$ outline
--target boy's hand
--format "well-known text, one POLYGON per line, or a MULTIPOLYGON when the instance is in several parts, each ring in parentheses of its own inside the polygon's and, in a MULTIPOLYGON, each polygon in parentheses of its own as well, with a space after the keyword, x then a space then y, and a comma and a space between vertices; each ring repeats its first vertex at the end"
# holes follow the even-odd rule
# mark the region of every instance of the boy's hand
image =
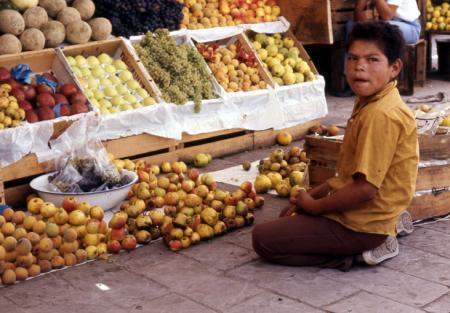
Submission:
POLYGON ((293 205, 294 203, 298 210, 299 209, 307 213, 312 215, 316 215, 320 214, 315 207, 315 199, 305 191, 300 191, 295 198, 291 198, 290 201, 293 205))
POLYGON ((281 217, 290 216, 297 211, 296 205, 290 204, 288 206, 281 210, 281 211, 279 215, 280 219, 281 217))

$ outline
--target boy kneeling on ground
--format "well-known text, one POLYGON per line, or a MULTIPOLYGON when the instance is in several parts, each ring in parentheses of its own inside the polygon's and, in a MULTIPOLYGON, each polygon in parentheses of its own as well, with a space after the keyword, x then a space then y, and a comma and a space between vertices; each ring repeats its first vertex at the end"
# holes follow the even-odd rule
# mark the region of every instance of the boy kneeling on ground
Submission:
POLYGON ((418 142, 415 119, 412 112, 402 100, 396 87, 396 79, 402 68, 401 58, 405 44, 402 34, 398 27, 384 22, 356 23, 350 35, 347 50, 347 81, 357 96, 351 117, 347 123, 347 127, 338 162, 336 176, 307 192, 300 192, 296 198, 291 200, 291 205, 282 210, 279 219, 255 226, 253 233, 253 245, 256 252, 263 258, 271 262, 295 266, 320 266, 348 270, 356 259, 374 265, 397 255, 399 250, 396 234, 412 232, 412 222, 406 210, 412 199, 415 188, 418 166, 418 142))

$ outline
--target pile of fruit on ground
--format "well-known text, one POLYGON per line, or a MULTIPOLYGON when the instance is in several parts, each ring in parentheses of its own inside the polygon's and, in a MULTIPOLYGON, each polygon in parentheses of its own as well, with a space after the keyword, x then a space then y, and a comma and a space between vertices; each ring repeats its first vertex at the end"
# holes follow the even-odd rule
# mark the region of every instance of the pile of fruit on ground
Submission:
POLYGON ((95 5, 93 1, 89 0, 74 0, 69 7, 66 0, 11 0, 13 7, 18 10, 10 9, 0 10, 0 55, 18 53, 22 51, 32 51, 39 50, 50 47, 56 47, 65 42, 72 44, 86 43, 90 40, 104 40, 111 36, 112 28, 111 22, 107 19, 102 17, 93 18, 95 11, 95 5))
POLYGON ((140 162, 135 163, 129 160, 113 160, 117 167, 138 171, 139 181, 132 188, 127 198, 108 223, 104 219, 104 212, 102 208, 85 202, 78 202, 72 197, 66 197, 60 208, 31 194, 27 200, 27 211, 14 211, 7 207, 0 216, 0 284, 8 285, 52 270, 74 265, 90 260, 107 258, 109 253, 134 250, 138 244, 146 244, 162 235, 170 250, 177 251, 197 243, 253 223, 253 210, 264 205, 264 199, 256 194, 250 182, 245 182, 234 192, 223 191, 219 189, 211 174, 200 174, 196 168, 188 169, 184 162, 163 162, 161 166, 140 162))

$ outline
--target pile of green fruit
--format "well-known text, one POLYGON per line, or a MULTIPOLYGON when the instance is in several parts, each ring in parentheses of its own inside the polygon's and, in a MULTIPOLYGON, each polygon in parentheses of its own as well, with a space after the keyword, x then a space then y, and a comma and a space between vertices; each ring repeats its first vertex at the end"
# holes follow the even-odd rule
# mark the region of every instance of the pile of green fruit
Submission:
POLYGON ((178 45, 167 29, 159 29, 153 33, 149 31, 141 41, 134 46, 142 62, 162 92, 162 96, 165 101, 177 104, 183 104, 189 101, 194 101, 195 105, 195 111, 199 112, 201 108, 201 100, 217 98, 213 90, 212 82, 204 60, 197 50, 192 46, 186 43, 178 45))
POLYGON ((288 197, 293 195, 305 187, 304 177, 306 168, 309 161, 305 152, 298 147, 293 147, 288 151, 286 152, 282 149, 277 149, 273 150, 269 158, 261 160, 258 166, 258 170, 260 174, 256 178, 254 183, 255 189, 257 193, 265 193, 274 188, 280 197, 288 197))
POLYGON ((271 74, 275 83, 281 86, 302 83, 302 82, 315 80, 315 75, 306 61, 301 58, 299 49, 295 47, 295 43, 293 39, 286 37, 283 38, 281 34, 276 34, 270 35, 262 33, 258 33, 251 38, 252 44, 259 57, 271 74))

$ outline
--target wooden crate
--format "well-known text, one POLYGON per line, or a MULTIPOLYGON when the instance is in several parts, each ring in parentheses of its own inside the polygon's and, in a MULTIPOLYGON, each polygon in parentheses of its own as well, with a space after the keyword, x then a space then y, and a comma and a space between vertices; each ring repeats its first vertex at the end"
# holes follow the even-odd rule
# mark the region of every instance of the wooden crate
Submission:
MULTIPOLYGON (((261 77, 266 83, 269 86, 274 86, 274 82, 272 81, 271 77, 267 72, 264 67, 262 63, 259 59, 247 37, 242 33, 237 34, 237 35, 219 40, 209 42, 205 42, 205 44, 212 44, 212 43, 216 44, 220 47, 226 47, 237 42, 241 43, 241 49, 244 49, 245 52, 255 55, 257 61, 256 66, 257 70, 261 77)), ((226 92, 223 87, 219 83, 219 85, 223 92, 226 92)))
MULTIPOLYGON (((261 131, 251 131, 240 129, 231 129, 195 135, 183 134, 182 140, 176 140, 145 134, 105 141, 104 144, 108 152, 112 153, 116 158, 128 158, 134 160, 143 160, 158 164, 164 161, 171 162, 181 160, 191 163, 195 154, 205 152, 210 153, 214 158, 250 150, 264 146, 273 145, 275 136, 278 131, 269 130, 261 131)), ((28 184, 31 179, 39 175, 54 170, 52 163, 43 163, 39 164, 34 154, 29 154, 17 162, 1 169, 0 174, 0 197, 3 184, 5 182, 5 197, 8 204, 14 207, 24 205, 24 200, 27 195, 32 192, 28 184)), ((308 128, 320 122, 316 120, 287 129, 296 139, 305 136, 308 128)))
MULTIPOLYGON (((76 84, 75 78, 68 67, 66 65, 58 56, 57 52, 53 49, 44 49, 44 50, 14 54, 0 56, 0 66, 7 68, 9 70, 18 65, 19 64, 25 64, 29 65, 33 73, 37 73, 52 72, 55 77, 57 78, 59 83, 69 83, 76 84)), ((72 124, 74 120, 67 121, 62 118, 56 118, 53 125, 54 130, 52 138, 56 138, 68 127, 72 124)), ((84 114, 79 114, 78 118, 84 116, 84 114)), ((90 110, 92 110, 91 106, 90 110)))
MULTIPOLYGON (((293 40, 294 42, 295 48, 296 46, 299 50, 299 57, 308 64, 311 70, 315 75, 319 74, 311 58, 307 52, 304 48, 302 44, 293 33, 289 30, 287 32, 281 33, 282 37, 285 38, 289 38, 293 40)), ((256 56, 258 60, 259 63, 263 64, 262 60, 259 57, 256 51, 253 47, 250 39, 253 39, 256 34, 257 33, 251 30, 247 30, 244 34, 245 37, 253 52, 256 56)), ((263 69, 266 73, 267 76, 271 77, 271 81, 272 80, 272 76, 269 70, 263 65, 263 69)))
MULTIPOLYGON (((133 78, 139 82, 148 93, 158 101, 161 99, 161 93, 151 77, 145 69, 143 65, 131 50, 122 38, 114 38, 114 39, 92 42, 76 45, 63 47, 56 50, 65 63, 70 70, 70 67, 66 58, 68 56, 73 56, 82 55, 86 57, 93 55, 93 56, 97 56, 102 53, 105 53, 115 59, 121 59, 127 66, 129 71, 133 74, 133 78)), ((79 81, 74 77, 80 88, 81 88, 79 81)))
MULTIPOLYGON (((415 220, 444 215, 450 213, 450 207, 447 202, 450 198, 449 185, 450 187, 450 164, 432 165, 419 167, 416 185, 416 194, 408 210, 415 220)), ((335 141, 318 136, 307 136, 304 147, 311 162, 309 168, 309 175, 311 186, 319 185, 335 175, 335 170, 341 145, 341 141, 335 141)), ((419 136, 420 158, 422 162, 433 160, 450 160, 450 135, 423 136, 419 136)))

